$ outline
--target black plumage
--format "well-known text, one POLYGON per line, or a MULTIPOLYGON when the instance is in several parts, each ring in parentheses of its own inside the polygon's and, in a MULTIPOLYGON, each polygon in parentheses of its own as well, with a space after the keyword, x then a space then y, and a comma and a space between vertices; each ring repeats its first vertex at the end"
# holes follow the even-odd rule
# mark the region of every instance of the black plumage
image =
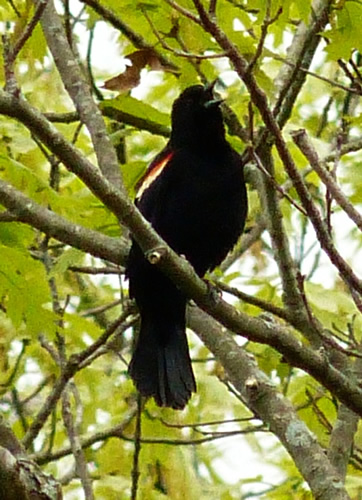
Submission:
MULTIPOLYGON (((185 255, 200 277, 220 263, 236 242, 243 229, 247 211, 247 199, 241 158, 226 140, 219 100, 215 99, 212 86, 196 85, 188 88, 175 100, 172 111, 172 130, 170 140, 166 146, 150 165, 140 185, 136 203, 141 212, 154 228, 177 253, 185 255)), ((142 396, 153 396, 158 405, 180 409, 184 407, 196 389, 195 377, 192 370, 185 330, 186 296, 160 270, 146 261, 138 244, 133 241, 127 268, 130 296, 135 298, 141 317, 140 332, 128 371, 142 396)))

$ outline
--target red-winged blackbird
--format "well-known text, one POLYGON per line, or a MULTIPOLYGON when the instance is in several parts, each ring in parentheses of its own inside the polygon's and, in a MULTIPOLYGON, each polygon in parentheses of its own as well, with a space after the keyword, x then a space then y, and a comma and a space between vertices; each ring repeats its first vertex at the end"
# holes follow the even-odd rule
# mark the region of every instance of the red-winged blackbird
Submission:
MULTIPOLYGON (((188 88, 174 101, 172 112, 172 128, 170 140, 166 146, 150 165, 140 185, 136 203, 141 212, 154 228, 177 253, 185 255, 200 277, 217 266, 236 242, 243 229, 247 211, 247 198, 241 158, 226 141, 219 99, 215 99, 212 85, 206 86, 196 85, 188 88)), ((134 354, 128 371, 142 396, 153 396, 158 405, 178 409, 184 408, 196 386, 187 344, 185 319, 186 297, 161 271, 146 261, 138 244, 133 242, 127 267, 130 295, 135 298, 141 317, 141 326, 134 354)))

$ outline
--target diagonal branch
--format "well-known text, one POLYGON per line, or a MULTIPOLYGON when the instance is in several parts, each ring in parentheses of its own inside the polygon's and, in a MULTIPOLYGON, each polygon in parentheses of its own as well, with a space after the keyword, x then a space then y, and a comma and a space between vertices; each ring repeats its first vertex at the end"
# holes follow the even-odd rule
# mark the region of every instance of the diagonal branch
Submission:
POLYGON ((115 334, 122 327, 127 328, 131 325, 126 321, 131 312, 131 308, 126 308, 120 317, 112 323, 106 331, 92 344, 82 351, 70 356, 68 360, 61 365, 61 373, 59 377, 55 382, 51 391, 26 433, 22 442, 25 448, 29 448, 43 427, 52 411, 53 411, 65 388, 69 381, 74 377, 76 373, 87 366, 87 360, 92 359, 97 350, 101 348, 111 336, 115 334))
POLYGON ((190 318, 192 327, 198 334, 205 344, 221 362, 230 380, 242 397, 251 411, 266 424, 279 439, 290 454, 301 473, 309 484, 315 498, 322 500, 336 499, 345 500, 349 498, 342 482, 338 481, 338 477, 334 468, 326 457, 324 451, 306 425, 298 416, 292 404, 278 392, 266 376, 257 366, 256 362, 239 346, 228 332, 221 331, 217 323, 201 311, 191 312, 190 318))
POLYGON ((292 136, 295 143, 307 159, 312 167, 326 186, 334 199, 361 231, 362 231, 362 216, 349 201, 340 188, 335 179, 322 165, 318 157, 318 155, 313 145, 310 141, 305 130, 303 129, 293 132, 292 136))
MULTIPOLYGON (((80 67, 72 51, 67 39, 66 34, 59 17, 56 11, 52 0, 48 0, 47 5, 43 13, 41 21, 43 30, 49 47, 65 87, 75 106, 79 114, 81 120, 86 126, 90 134, 93 144, 99 167, 105 177, 114 185, 122 190, 121 180, 121 176, 116 153, 107 133, 104 121, 101 112, 93 99, 90 87, 84 78, 80 67)), ((38 5, 39 0, 35 0, 35 5, 38 5)))
POLYGON ((264 217, 267 223, 267 227, 271 238, 275 259, 277 263, 283 287, 283 300, 287 307, 294 317, 298 319, 300 326, 308 339, 315 343, 319 343, 319 338, 316 338, 315 332, 311 329, 305 330, 305 326, 309 324, 303 299, 298 286, 297 275, 297 268, 290 251, 288 239, 283 222, 283 219, 280 207, 278 194, 271 179, 274 179, 274 162, 269 144, 262 144, 257 148, 258 154, 257 159, 270 176, 255 176, 256 183, 261 201, 261 205, 264 209, 264 217))
POLYGON ((308 25, 302 22, 298 26, 291 45, 288 50, 287 58, 283 61, 284 63, 276 79, 279 89, 279 94, 274 107, 273 112, 278 121, 278 125, 282 128, 290 117, 294 104, 306 80, 312 60, 321 38, 321 32, 328 22, 329 18, 328 13, 331 7, 331 0, 314 0, 312 3, 312 13, 310 17, 308 25))
POLYGON ((14 62, 18 54, 27 41, 33 33, 35 27, 41 18, 44 10, 47 4, 47 0, 39 0, 38 4, 36 7, 34 14, 32 18, 25 28, 23 32, 16 42, 11 52, 11 57, 14 62))
POLYGON ((0 196, 1 204, 7 207, 15 221, 26 223, 52 237, 66 244, 111 262, 118 263, 125 260, 129 250, 129 246, 126 242, 116 238, 109 237, 98 232, 70 222, 61 216, 38 204, 13 187, 9 184, 0 179, 0 196))

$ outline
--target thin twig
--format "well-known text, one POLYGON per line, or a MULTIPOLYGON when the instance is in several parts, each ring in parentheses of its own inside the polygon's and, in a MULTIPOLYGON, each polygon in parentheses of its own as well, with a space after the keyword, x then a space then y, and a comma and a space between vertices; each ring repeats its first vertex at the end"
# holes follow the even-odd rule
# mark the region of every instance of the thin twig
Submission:
MULTIPOLYGON (((242 430, 230 431, 222 432, 218 434, 209 436, 203 438, 187 439, 173 439, 151 438, 143 438, 140 440, 141 444, 159 444, 173 446, 193 446, 198 445, 217 440, 235 436, 244 435, 257 432, 271 432, 263 426, 252 426, 242 430)), ((119 433, 117 437, 123 440, 130 442, 135 442, 135 437, 128 436, 123 433, 119 433)))
POLYGON ((69 266, 68 269, 69 270, 77 273, 81 273, 93 275, 103 274, 106 275, 110 274, 112 275, 116 275, 124 273, 124 268, 120 267, 112 266, 97 267, 87 266, 69 266))
POLYGON ((76 360, 77 364, 80 364, 87 360, 87 358, 96 352, 100 347, 104 345, 111 335, 115 333, 122 324, 127 320, 128 316, 134 312, 134 306, 131 302, 124 310, 118 319, 116 319, 98 339, 92 344, 82 351, 78 353, 71 356, 76 360))
POLYGON ((137 498, 138 489, 140 473, 139 468, 140 457, 141 447, 141 434, 142 412, 142 406, 143 408, 142 400, 142 396, 138 393, 137 402, 136 427, 135 431, 134 444, 133 464, 132 469, 131 475, 132 481, 131 496, 131 500, 136 500, 137 498))
POLYGON ((24 405, 25 405, 38 395, 49 383, 54 381, 55 376, 53 374, 44 378, 32 392, 20 402, 24 405))
POLYGON ((263 50, 265 41, 268 31, 269 26, 275 22, 278 18, 282 12, 282 7, 279 8, 276 14, 273 18, 270 18, 271 2, 270 0, 267 0, 266 13, 264 21, 261 27, 261 35, 259 39, 256 51, 253 57, 248 66, 247 71, 251 72, 261 55, 263 50))
POLYGON ((146 9, 141 9, 154 34, 161 45, 165 50, 172 52, 175 56, 183 57, 189 59, 196 59, 201 60, 216 59, 220 58, 227 57, 227 53, 215 54, 197 54, 179 50, 172 47, 165 41, 155 26, 148 14, 146 9))
POLYGON ((174 9, 179 12, 187 18, 191 20, 197 24, 202 25, 201 20, 190 11, 186 9, 173 0, 165 0, 167 4, 171 6, 174 9))
POLYGON ((7 0, 10 5, 14 11, 17 17, 20 18, 21 16, 21 14, 17 8, 14 2, 14 0, 7 0))
MULTIPOLYGON (((84 437, 80 437, 82 449, 87 448, 97 443, 106 441, 112 437, 116 437, 125 430, 135 417, 137 412, 136 408, 132 408, 131 410, 120 424, 117 425, 105 430, 99 431, 89 436, 84 437)), ((31 458, 35 460, 39 465, 43 465, 53 461, 56 461, 72 453, 72 448, 68 446, 52 453, 48 452, 42 452, 34 454, 31 458)))
POLYGON ((90 476, 87 467, 87 463, 83 449, 81 445, 80 437, 77 431, 72 412, 69 391, 69 384, 64 390, 62 396, 62 414, 64 423, 70 443, 71 443, 72 452, 76 465, 76 471, 81 481, 83 488, 86 500, 94 500, 94 496, 90 476))
POLYGON ((153 45, 147 42, 140 34, 136 32, 120 18, 116 16, 112 10, 106 7, 96 0, 80 0, 80 2, 85 4, 92 8, 96 12, 105 20, 111 24, 114 28, 118 30, 127 38, 128 38, 135 47, 141 49, 151 49, 157 52, 157 56, 163 65, 171 68, 176 72, 179 68, 165 57, 164 55, 159 53, 154 49, 153 45))
MULTIPOLYGON (((307 75, 317 79, 326 83, 333 87, 335 87, 345 91, 350 92, 356 95, 361 95, 361 90, 351 88, 336 81, 319 74, 306 68, 306 67, 301 66, 297 69, 307 75)), ((293 68, 297 68, 298 65, 277 54, 272 52, 273 51, 268 51, 268 55, 275 60, 279 61, 293 68)))
POLYGON ((210 0, 209 9, 209 13, 211 16, 215 16, 216 14, 216 8, 217 0, 210 0))
POLYGON ((183 429, 190 428, 194 429, 196 428, 206 426, 223 425, 233 423, 248 422, 256 418, 252 415, 251 417, 239 418, 219 420, 206 422, 200 422, 189 424, 176 424, 168 422, 161 418, 160 420, 164 426, 171 428, 183 429))
POLYGON ((14 46, 11 51, 12 62, 14 62, 16 58, 20 51, 32 34, 37 24, 41 18, 45 8, 47 7, 48 0, 38 0, 33 17, 30 21, 26 26, 23 32, 16 42, 14 46))
POLYGON ((20 352, 16 359, 14 366, 14 367, 8 378, 5 382, 1 383, 0 382, 0 387, 10 387, 13 383, 15 379, 22 360, 25 354, 27 346, 29 345, 29 340, 25 339, 22 342, 22 347, 20 352))
POLYGON ((223 291, 232 295, 238 298, 244 302, 253 305, 278 317, 285 320, 290 321, 290 314, 286 310, 272 304, 271 303, 245 293, 220 281, 215 281, 215 285, 223 291))
POLYGON ((274 188, 280 193, 282 197, 286 198, 297 210, 305 216, 307 216, 307 214, 304 208, 297 203, 277 182, 273 176, 265 169, 260 159, 254 150, 253 149, 252 155, 255 161, 257 168, 270 180, 273 185, 274 188))
POLYGON ((306 394, 315 414, 318 420, 321 424, 327 430, 328 434, 333 430, 333 427, 323 412, 318 406, 317 401, 308 388, 307 390, 306 388, 306 394))
POLYGON ((16 387, 14 385, 11 391, 12 403, 12 407, 15 411, 19 419, 23 434, 27 431, 28 427, 28 423, 25 415, 23 403, 20 400, 18 392, 16 387))
POLYGON ((105 343, 110 336, 116 331, 118 327, 128 316, 131 310, 127 308, 125 312, 121 315, 119 319, 112 323, 111 325, 98 340, 81 352, 71 355, 62 368, 61 375, 56 381, 51 392, 29 428, 23 440, 24 447, 28 448, 39 433, 62 394, 64 388, 70 379, 81 369, 86 365, 84 364, 88 357, 92 355, 99 347, 105 343))
POLYGON ((82 317, 85 317, 100 314, 121 304, 122 304, 122 300, 120 299, 116 299, 110 303, 95 307, 85 310, 82 311, 78 314, 82 317))
POLYGON ((362 215, 357 211, 344 194, 331 174, 324 168, 322 166, 316 150, 310 141, 305 130, 303 129, 293 132, 292 137, 295 143, 307 159, 312 167, 317 173, 326 186, 333 197, 356 225, 362 232, 362 215))
POLYGON ((95 78, 94 78, 91 60, 93 44, 94 39, 94 35, 96 24, 90 29, 89 35, 89 39, 88 42, 86 59, 87 69, 91 86, 98 100, 101 101, 104 99, 103 95, 97 86, 95 82, 95 78))
MULTIPOLYGON (((258 432, 269 432, 269 430, 262 426, 251 426, 242 430, 232 431, 222 433, 215 436, 208 436, 203 438, 193 439, 173 439, 151 438, 142 438, 140 441, 141 444, 150 445, 158 444, 170 446, 192 446, 199 445, 221 439, 258 432)), ((96 443, 104 441, 112 437, 115 437, 122 440, 133 443, 135 442, 134 436, 125 435, 123 431, 126 426, 127 428, 129 421, 126 425, 122 424, 113 428, 99 432, 87 438, 81 438, 81 444, 83 448, 87 448, 96 443)), ((34 454, 30 457, 33 459, 40 465, 46 464, 60 459, 73 453, 71 447, 65 447, 53 453, 44 453, 34 454)))

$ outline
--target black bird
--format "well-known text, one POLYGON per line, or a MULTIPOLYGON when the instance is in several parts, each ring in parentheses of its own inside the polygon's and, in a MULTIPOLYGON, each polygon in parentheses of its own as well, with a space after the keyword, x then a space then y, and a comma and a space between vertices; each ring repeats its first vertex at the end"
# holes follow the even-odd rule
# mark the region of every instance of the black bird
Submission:
MULTIPOLYGON (((197 85, 189 87, 175 100, 172 110, 172 128, 170 140, 150 165, 140 184, 136 201, 138 208, 154 228, 175 251, 185 256, 193 266, 198 275, 202 277, 206 271, 214 269, 223 260, 242 232, 247 212, 247 198, 241 158, 226 140, 220 104, 221 100, 214 97, 212 84, 208 86, 197 85)), ((185 319, 186 297, 161 271, 147 261, 137 243, 133 241, 127 268, 130 296, 135 298, 141 317, 140 332, 128 371, 141 395, 153 397, 159 406, 182 409, 196 390, 196 385, 187 344, 185 319)))

